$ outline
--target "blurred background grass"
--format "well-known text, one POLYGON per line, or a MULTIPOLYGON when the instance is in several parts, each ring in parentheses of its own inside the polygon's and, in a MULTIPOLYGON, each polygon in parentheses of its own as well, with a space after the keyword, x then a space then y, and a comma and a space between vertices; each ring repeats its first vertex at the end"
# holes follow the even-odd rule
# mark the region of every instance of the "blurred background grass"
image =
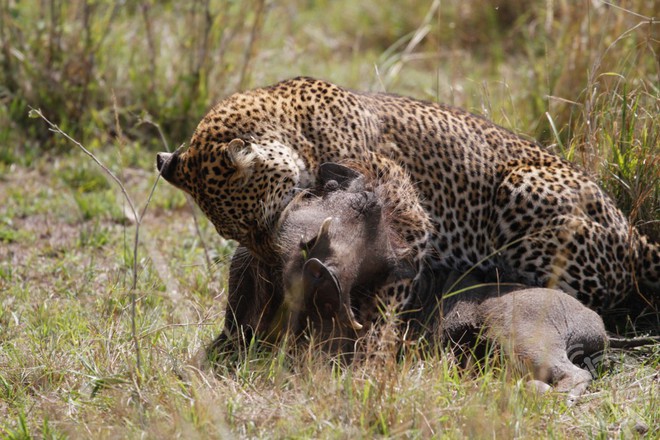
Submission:
MULTIPOLYGON (((533 136, 596 175, 628 214, 643 222, 658 220, 658 174, 660 50, 659 24, 650 18, 660 16, 660 2, 653 0, 628 0, 608 3, 597 0, 507 0, 483 2, 446 1, 258 0, 194 0, 187 2, 145 0, 124 2, 104 0, 61 0, 21 1, 2 0, 0 14, 0 166, 15 163, 27 166, 39 155, 63 153, 72 148, 61 138, 52 136, 41 122, 27 119, 28 106, 39 107, 45 115, 93 150, 117 143, 118 130, 135 149, 162 150, 162 142, 153 122, 160 126, 166 138, 177 145, 189 138, 199 119, 214 102, 233 92, 300 75, 320 77, 353 88, 401 93, 467 108, 521 134, 533 136)), ((659 227, 647 224, 645 231, 658 237, 659 227)))

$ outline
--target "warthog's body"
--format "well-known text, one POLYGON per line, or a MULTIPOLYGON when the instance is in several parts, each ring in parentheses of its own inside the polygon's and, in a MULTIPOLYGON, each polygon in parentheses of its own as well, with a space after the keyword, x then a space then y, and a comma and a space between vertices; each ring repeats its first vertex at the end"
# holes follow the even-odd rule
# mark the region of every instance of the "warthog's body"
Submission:
POLYGON ((473 347, 478 340, 495 342, 536 379, 531 383, 541 390, 549 389, 548 384, 553 384, 557 391, 566 392, 573 396, 582 395, 591 380, 591 373, 600 363, 603 353, 608 347, 623 348, 660 342, 652 338, 628 339, 613 339, 608 337, 601 317, 574 298, 558 290, 492 283, 481 283, 478 277, 469 276, 461 280, 453 273, 445 283, 440 330, 444 342, 452 342, 461 347, 473 347))

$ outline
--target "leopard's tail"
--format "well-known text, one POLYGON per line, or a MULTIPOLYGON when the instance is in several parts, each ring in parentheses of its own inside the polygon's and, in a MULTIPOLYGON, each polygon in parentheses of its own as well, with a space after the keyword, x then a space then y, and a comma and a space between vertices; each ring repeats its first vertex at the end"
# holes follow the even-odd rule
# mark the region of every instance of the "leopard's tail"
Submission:
POLYGON ((656 307, 660 306, 660 243, 650 241, 648 237, 638 233, 638 246, 639 251, 637 265, 637 279, 640 285, 642 292, 650 294, 650 299, 656 307))

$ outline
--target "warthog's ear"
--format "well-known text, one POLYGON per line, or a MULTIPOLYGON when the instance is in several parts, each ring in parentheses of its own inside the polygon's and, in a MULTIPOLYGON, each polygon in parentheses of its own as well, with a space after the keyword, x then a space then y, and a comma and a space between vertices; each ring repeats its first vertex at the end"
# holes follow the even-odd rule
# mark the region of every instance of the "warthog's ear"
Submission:
MULTIPOLYGON (((325 186, 330 181, 336 181, 340 185, 338 189, 347 190, 352 183, 356 183, 359 179, 364 178, 362 174, 348 167, 332 162, 326 162, 319 166, 317 181, 321 186, 325 186)), ((357 191, 361 189, 354 189, 357 191)))
POLYGON ((320 312, 322 317, 332 316, 333 313, 339 316, 343 324, 348 326, 355 330, 360 330, 363 326, 356 320, 351 308, 349 292, 342 292, 340 284, 335 274, 329 269, 319 260, 315 258, 308 259, 303 267, 303 287, 305 300, 305 304, 320 312))
POLYGON ((258 150, 258 146, 250 144, 246 144, 242 139, 233 139, 226 147, 226 151, 229 164, 234 167, 235 171, 231 178, 231 182, 238 181, 243 184, 249 179, 253 172, 255 162, 259 156, 258 150))

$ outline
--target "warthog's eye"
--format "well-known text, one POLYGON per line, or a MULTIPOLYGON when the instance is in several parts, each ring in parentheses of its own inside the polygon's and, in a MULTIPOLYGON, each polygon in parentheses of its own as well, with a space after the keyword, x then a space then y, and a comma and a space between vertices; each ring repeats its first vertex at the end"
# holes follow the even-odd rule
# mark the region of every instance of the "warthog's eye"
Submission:
POLYGON ((318 235, 308 240, 305 240, 303 236, 301 239, 299 246, 304 259, 306 260, 309 253, 314 247, 316 244, 318 240, 318 235))
POLYGON ((327 217, 321 224, 317 233, 314 237, 306 241, 305 241, 303 236, 299 244, 301 251, 306 252, 302 255, 304 256, 311 252, 321 239, 329 240, 329 228, 332 221, 332 217, 327 217))

